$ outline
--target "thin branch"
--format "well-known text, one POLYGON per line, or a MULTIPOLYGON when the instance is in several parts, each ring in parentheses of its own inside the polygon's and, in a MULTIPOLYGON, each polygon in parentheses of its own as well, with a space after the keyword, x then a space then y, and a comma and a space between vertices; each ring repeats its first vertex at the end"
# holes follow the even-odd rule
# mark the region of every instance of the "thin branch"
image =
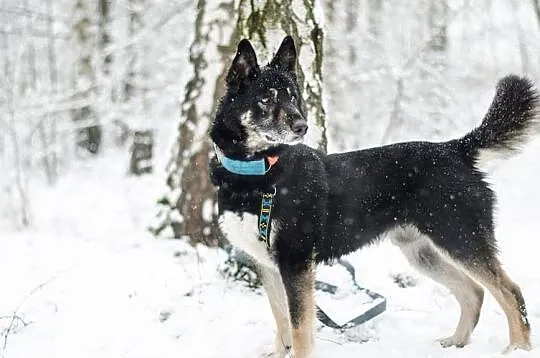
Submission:
POLYGON ((2 351, 5 354, 7 347, 9 337, 10 333, 14 330, 15 321, 21 318, 18 314, 21 308, 27 300, 40 290, 60 277, 64 272, 61 272, 51 277, 39 285, 34 288, 21 300, 13 311, 12 315, 7 318, 11 320, 9 324, 2 334, 4 341, 2 351))
POLYGON ((29 325, 29 323, 27 322, 21 317, 17 315, 9 315, 4 316, 0 316, 0 320, 5 319, 10 319, 10 320, 14 319, 18 321, 25 327, 29 325))

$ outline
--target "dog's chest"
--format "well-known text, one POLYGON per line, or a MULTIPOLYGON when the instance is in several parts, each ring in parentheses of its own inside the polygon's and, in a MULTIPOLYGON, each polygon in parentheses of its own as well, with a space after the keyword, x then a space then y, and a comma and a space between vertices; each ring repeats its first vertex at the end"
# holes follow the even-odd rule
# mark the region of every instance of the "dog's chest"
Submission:
MULTIPOLYGON (((219 223, 221 230, 227 238, 229 242, 249 255, 258 263, 270 267, 276 267, 274 259, 265 242, 259 240, 259 227, 258 229, 259 220, 258 216, 248 213, 239 214, 231 211, 226 210, 219 216, 219 223)), ((275 225, 273 225, 269 237, 271 246, 275 239, 275 225)))

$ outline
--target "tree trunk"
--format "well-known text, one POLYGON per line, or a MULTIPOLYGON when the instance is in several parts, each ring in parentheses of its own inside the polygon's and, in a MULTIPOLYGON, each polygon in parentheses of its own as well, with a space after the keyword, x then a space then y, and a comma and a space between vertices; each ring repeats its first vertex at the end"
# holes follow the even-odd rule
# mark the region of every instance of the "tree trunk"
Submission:
MULTIPOLYGON (((128 68, 123 90, 124 90, 123 98, 125 102, 129 102, 134 97, 145 97, 140 93, 135 93, 140 90, 136 84, 138 77, 141 77, 143 65, 141 56, 144 52, 139 45, 132 43, 126 49, 128 61, 127 66, 128 68)), ((144 27, 144 23, 142 15, 145 0, 129 0, 128 40, 132 40, 144 27)))
MULTIPOLYGON (((51 91, 51 94, 56 95, 58 90, 58 72, 56 50, 56 44, 53 24, 54 18, 53 0, 47 0, 47 14, 49 18, 47 22, 47 50, 49 70, 49 87, 51 91)), ((56 182, 58 175, 58 164, 57 141, 57 121, 56 116, 49 114, 47 122, 49 129, 48 150, 49 166, 47 172, 47 177, 49 184, 53 184, 56 182)))
POLYGON ((519 47, 520 56, 521 68, 522 73, 529 73, 531 66, 529 60, 529 56, 526 39, 528 34, 523 30, 521 22, 522 22, 519 16, 519 9, 520 3, 516 0, 512 0, 511 4, 512 6, 512 13, 516 29, 517 29, 517 40, 519 47))
MULTIPOLYGON (((74 2, 73 15, 73 27, 75 51, 78 57, 75 63, 74 79, 76 88, 80 90, 80 99, 89 99, 93 96, 95 83, 94 63, 93 58, 95 46, 94 25, 91 16, 90 4, 85 0, 78 0, 74 2)), ((91 104, 84 104, 83 106, 72 111, 72 118, 77 128, 77 145, 92 154, 98 154, 101 145, 102 135, 102 129, 98 122, 95 109, 91 104)))
POLYGON ((449 17, 449 11, 447 0, 430 0, 430 6, 428 10, 428 20, 431 36, 427 49, 425 57, 425 66, 421 67, 420 78, 424 78, 426 83, 420 86, 421 89, 426 89, 426 91, 420 91, 428 107, 429 122, 432 128, 433 133, 437 136, 442 136, 441 128, 445 127, 441 123, 443 118, 443 114, 447 105, 444 85, 439 76, 445 73, 447 65, 447 55, 448 37, 447 32, 449 17), (432 76, 435 72, 438 76, 432 76))
POLYGON ((540 27, 540 0, 532 0, 532 2, 534 9, 538 26, 540 27))
MULTIPOLYGON (((360 14, 360 3, 356 0, 349 0, 347 4, 347 9, 345 27, 347 34, 351 34, 357 31, 358 18, 360 14)), ((355 50, 355 43, 351 41, 348 47, 348 60, 349 64, 354 65, 357 61, 357 54, 355 50)))
MULTIPOLYGON (((14 104, 16 96, 14 86, 6 86, 4 95, 5 107, 5 113, 4 118, 7 130, 7 140, 11 140, 12 144, 12 149, 10 153, 8 149, 9 158, 12 162, 14 173, 12 187, 9 191, 13 201, 13 210, 17 225, 27 227, 30 223, 30 205, 28 195, 28 181, 24 165, 25 160, 22 148, 23 146, 17 126, 16 110, 14 104)), ((7 34, 3 34, 0 38, 0 51, 4 56, 3 73, 0 74, 6 79, 6 83, 15 84, 15 66, 18 62, 13 58, 9 50, 10 46, 10 39, 7 34)))
POLYGON ((382 16, 383 4, 382 0, 368 0, 368 30, 370 34, 374 40, 378 40, 381 34, 382 28, 382 16))
POLYGON ((431 0, 430 3, 428 16, 429 26, 430 30, 432 34, 430 44, 430 48, 433 52, 444 53, 447 47, 447 43, 448 11, 448 5, 445 0, 431 0))
MULTIPOLYGON (((25 16, 26 40, 27 72, 27 74, 21 94, 23 96, 36 94, 38 90, 38 71, 36 59, 36 46, 32 32, 32 19, 30 15, 25 16)), ((47 118, 45 116, 35 118, 37 121, 36 130, 41 147, 40 160, 48 183, 52 185, 56 179, 56 171, 54 170, 49 142, 50 140, 47 125, 47 118)), ((24 0, 22 3, 24 11, 28 12, 30 14, 32 10, 29 4, 29 0, 24 0)), ((29 145, 33 137, 28 138, 29 145)), ((47 22, 53 21, 52 19, 47 22)))
POLYGON ((99 43, 100 53, 103 54, 101 59, 102 63, 101 64, 103 73, 106 75, 110 75, 110 67, 112 63, 112 54, 108 51, 108 47, 111 42, 111 37, 109 32, 110 20, 111 0, 98 0, 99 24, 99 43))
POLYGON ((269 58, 284 35, 290 34, 298 45, 299 59, 298 79, 306 101, 306 108, 310 124, 310 130, 306 139, 307 143, 322 150, 326 150, 326 132, 322 93, 322 80, 323 32, 316 17, 315 0, 251 1, 247 0, 223 1, 215 5, 204 0, 199 0, 197 6, 198 11, 195 26, 195 39, 191 46, 190 60, 194 74, 186 86, 177 138, 168 170, 168 194, 159 201, 161 205, 158 221, 152 230, 156 235, 170 227, 175 238, 189 236, 191 243, 203 242, 208 245, 217 245, 222 243, 215 220, 215 189, 209 180, 208 163, 212 148, 208 133, 218 102, 224 91, 224 78, 239 39, 249 38, 262 58, 269 58))

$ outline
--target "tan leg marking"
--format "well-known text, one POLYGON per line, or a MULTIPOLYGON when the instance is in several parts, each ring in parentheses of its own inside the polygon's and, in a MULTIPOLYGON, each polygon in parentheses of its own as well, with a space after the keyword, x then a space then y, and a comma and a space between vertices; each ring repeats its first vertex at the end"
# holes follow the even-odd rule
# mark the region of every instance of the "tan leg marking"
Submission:
POLYGON ((299 278, 300 292, 302 305, 301 310, 300 319, 298 327, 293 327, 292 331, 293 341, 293 358, 307 358, 312 351, 314 342, 314 335, 313 331, 315 316, 314 283, 315 279, 315 275, 313 267, 311 267, 299 278))
POLYGON ((503 353, 507 353, 517 349, 531 350, 530 335, 530 329, 524 300, 519 286, 510 279, 497 259, 493 259, 489 268, 475 269, 470 270, 471 274, 481 283, 486 286, 495 298, 505 313, 508 322, 510 343, 503 353))

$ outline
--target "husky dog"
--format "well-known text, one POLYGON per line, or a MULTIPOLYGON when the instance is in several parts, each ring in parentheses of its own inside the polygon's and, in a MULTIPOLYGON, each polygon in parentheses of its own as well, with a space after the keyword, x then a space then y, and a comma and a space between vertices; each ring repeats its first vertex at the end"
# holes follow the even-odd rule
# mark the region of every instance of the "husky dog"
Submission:
POLYGON ((458 301, 462 313, 452 336, 438 340, 443 347, 466 345, 478 321, 486 286, 507 316, 510 342, 506 350, 530 349, 530 329, 524 300, 519 287, 507 276, 500 263, 494 229, 495 196, 479 167, 480 162, 495 157, 506 157, 516 152, 536 130, 538 94, 529 80, 510 75, 500 80, 492 103, 482 123, 463 137, 445 142, 406 142, 358 151, 327 155, 300 143, 307 130, 305 107, 296 76, 297 53, 292 38, 286 37, 269 65, 259 67, 253 47, 248 40, 242 40, 226 77, 226 92, 220 103, 210 132, 217 156, 211 160, 211 181, 218 186, 219 225, 229 241, 250 255, 258 265, 277 325, 275 354, 280 357, 290 354, 297 358, 309 356, 314 340, 314 264, 335 259, 388 236, 399 246, 413 267, 449 289, 458 301))

